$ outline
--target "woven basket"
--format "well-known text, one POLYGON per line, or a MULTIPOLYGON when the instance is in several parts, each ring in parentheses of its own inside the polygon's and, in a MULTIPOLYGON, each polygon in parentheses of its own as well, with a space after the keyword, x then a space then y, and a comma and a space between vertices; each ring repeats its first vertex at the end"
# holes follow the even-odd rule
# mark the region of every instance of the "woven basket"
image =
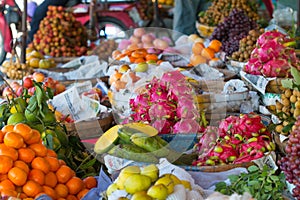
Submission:
POLYGON ((82 140, 86 139, 90 139, 99 138, 100 135, 111 127, 114 123, 113 115, 111 114, 110 113, 107 117, 100 119, 96 119, 83 121, 75 123, 65 123, 65 124, 68 134, 75 135, 77 134, 81 139, 82 140), (98 129, 101 127, 102 130, 98 129))

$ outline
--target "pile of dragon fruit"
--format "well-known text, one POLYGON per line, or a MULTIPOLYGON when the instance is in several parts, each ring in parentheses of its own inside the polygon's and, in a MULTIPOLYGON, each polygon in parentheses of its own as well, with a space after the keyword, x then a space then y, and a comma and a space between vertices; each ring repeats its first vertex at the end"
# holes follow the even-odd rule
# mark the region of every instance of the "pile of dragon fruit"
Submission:
POLYGON ((163 74, 162 78, 153 78, 150 82, 146 84, 144 89, 134 98, 130 99, 130 106, 132 113, 130 117, 132 121, 150 124, 158 130, 160 134, 179 133, 197 133, 201 130, 200 121, 200 114, 194 101, 194 91, 191 85, 186 81, 185 76, 178 71, 171 71, 163 74))
POLYGON ((287 35, 275 30, 267 31, 261 35, 258 39, 256 44, 256 48, 252 52, 249 61, 245 64, 244 71, 247 73, 255 75, 262 75, 266 77, 288 77, 290 74, 290 70, 291 66, 298 67, 299 65, 299 60, 296 55, 294 48, 288 47, 295 42, 287 35))
POLYGON ((206 166, 226 164, 236 164, 248 162, 258 159, 264 156, 265 152, 271 151, 275 150, 275 145, 272 141, 271 135, 262 121, 261 117, 256 114, 242 114, 239 116, 230 116, 221 121, 218 127, 208 126, 199 141, 195 146, 196 151, 199 153, 198 159, 193 162, 193 166, 206 166))

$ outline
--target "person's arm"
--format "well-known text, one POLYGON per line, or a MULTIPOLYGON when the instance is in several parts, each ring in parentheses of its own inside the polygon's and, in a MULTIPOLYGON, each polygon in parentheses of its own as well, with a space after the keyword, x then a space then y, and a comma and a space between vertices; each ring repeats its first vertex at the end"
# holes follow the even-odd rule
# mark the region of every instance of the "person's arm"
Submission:
POLYGON ((274 10, 274 6, 272 2, 272 0, 263 0, 264 3, 268 12, 270 17, 272 18, 272 15, 274 10))

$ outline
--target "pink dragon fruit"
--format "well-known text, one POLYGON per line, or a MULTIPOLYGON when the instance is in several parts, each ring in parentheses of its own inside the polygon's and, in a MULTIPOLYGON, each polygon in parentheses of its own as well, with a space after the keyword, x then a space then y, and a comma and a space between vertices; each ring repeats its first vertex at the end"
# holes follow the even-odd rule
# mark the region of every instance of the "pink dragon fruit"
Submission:
POLYGON ((286 60, 282 59, 277 59, 275 60, 271 60, 267 62, 267 63, 263 65, 262 72, 263 75, 269 77, 285 77, 289 76, 289 71, 291 66, 286 60))
POLYGON ((272 31, 267 31, 262 34, 262 36, 261 34, 257 40, 257 44, 259 48, 260 47, 264 44, 271 40, 274 40, 276 38, 285 38, 288 36, 276 30, 270 30, 272 31))
POLYGON ((149 109, 149 115, 152 120, 155 119, 174 119, 174 118, 176 114, 176 105, 171 103, 172 102, 158 102, 156 103, 151 105, 151 107, 149 109))
POLYGON ((285 47, 281 44, 274 40, 271 40, 266 43, 263 44, 258 50, 259 58, 262 63, 265 63, 274 58, 278 58, 281 54, 285 47))
POLYGON ((160 134, 166 134, 171 133, 172 129, 173 124, 174 125, 171 121, 166 119, 161 119, 163 120, 155 120, 153 124, 152 122, 152 126, 158 130, 160 134))
POLYGON ((201 128, 197 120, 189 119, 182 119, 176 123, 173 127, 173 133, 198 133, 201 128))
POLYGON ((261 71, 260 73, 262 66, 262 62, 258 59, 260 58, 252 57, 254 58, 250 58, 246 64, 244 68, 244 71, 250 74, 257 75, 261 75, 261 71))
POLYGON ((195 109, 190 109, 187 107, 183 106, 181 107, 177 107, 176 113, 178 118, 191 119, 198 120, 200 118, 200 114, 198 109, 194 108, 195 109))

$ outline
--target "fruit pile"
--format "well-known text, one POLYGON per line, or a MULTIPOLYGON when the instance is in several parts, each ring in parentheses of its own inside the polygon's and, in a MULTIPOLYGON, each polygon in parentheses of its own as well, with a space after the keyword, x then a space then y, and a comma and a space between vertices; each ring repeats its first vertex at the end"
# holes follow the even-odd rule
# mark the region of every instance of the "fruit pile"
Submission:
POLYGON ((206 48, 203 42, 197 42, 193 43, 192 49, 192 53, 190 59, 190 64, 193 66, 197 66, 197 65, 205 63, 210 64, 213 66, 214 64, 212 63, 220 61, 218 60, 220 59, 216 57, 216 53, 217 53, 220 51, 222 44, 220 41, 216 40, 212 40, 206 48))
POLYGON ((294 128, 294 124, 296 120, 297 120, 300 115, 300 94, 299 90, 300 82, 300 74, 299 70, 294 67, 291 67, 291 74, 293 77, 293 79, 287 79, 286 82, 282 81, 282 85, 284 90, 281 95, 280 100, 281 101, 276 101, 275 109, 271 107, 268 109, 280 119, 281 123, 277 124, 275 128, 275 132, 276 132, 287 137, 294 128))
POLYGON ((293 195, 297 200, 300 199, 300 195, 299 178, 298 178, 300 174, 299 171, 299 166, 300 166, 298 161, 299 159, 299 150, 298 145, 299 147, 300 129, 300 124, 299 117, 296 122, 293 130, 289 136, 288 137, 287 145, 285 148, 285 156, 282 157, 278 162, 280 169, 284 172, 287 181, 295 186, 292 191, 293 195))
POLYGON ((296 55, 294 48, 289 47, 289 45, 293 45, 295 42, 289 36, 282 33, 276 30, 268 31, 259 36, 256 44, 256 48, 252 52, 249 60, 244 67, 244 71, 250 74, 258 75, 262 75, 266 77, 288 77, 290 73, 291 66, 298 67, 299 65, 299 60, 296 55))
POLYGON ((94 150, 96 153, 101 154, 106 153, 113 156, 121 158, 135 161, 139 162, 154 163, 158 163, 160 158, 167 158, 169 162, 173 162, 180 157, 180 153, 173 150, 168 147, 168 143, 157 135, 158 131, 153 127, 149 125, 138 123, 130 123, 122 125, 116 125, 111 128, 104 133, 97 141, 95 145, 94 150))
POLYGON ((169 133, 198 133, 201 129, 201 125, 200 127, 201 119, 200 113, 194 101, 194 91, 191 85, 186 81, 185 76, 178 71, 173 71, 171 72, 165 72, 160 79, 154 77, 149 83, 147 83, 141 91, 135 98, 130 99, 130 106, 132 113, 129 119, 138 122, 142 122, 151 124, 154 127, 162 134, 169 133))
POLYGON ((143 20, 148 20, 152 19, 152 9, 151 11, 152 7, 152 1, 148 0, 141 0, 137 2, 137 6, 140 18, 143 20))
POLYGON ((101 60, 108 61, 108 59, 111 55, 113 51, 117 48, 118 44, 114 41, 116 40, 101 40, 99 45, 92 50, 92 51, 87 54, 90 55, 96 55, 100 58, 98 59, 101 60))
POLYGON ((195 146, 200 155, 197 160, 193 162, 193 165, 202 166, 209 165, 232 164, 245 163, 263 157, 265 152, 271 151, 275 151, 275 145, 272 141, 272 136, 263 123, 261 117, 257 115, 244 114, 239 116, 230 116, 220 122, 218 127, 208 126, 199 141, 195 146))
POLYGON ((14 125, 6 125, 1 129, 0 146, 0 172, 1 176, 0 183, 0 188, 1 198, 5 199, 11 197, 17 197, 21 199, 32 198, 34 199, 40 195, 45 194, 52 198, 53 200, 61 198, 74 199, 80 199, 91 189, 97 186, 97 180, 93 177, 88 177, 83 180, 76 176, 74 171, 62 160, 58 158, 57 154, 52 150, 46 148, 42 142, 39 131, 31 128, 28 125, 21 123, 14 125))
POLYGON ((239 48, 239 42, 242 38, 246 37, 249 31, 257 27, 257 26, 256 22, 252 20, 246 15, 245 11, 241 10, 233 9, 230 13, 228 17, 224 19, 225 20, 220 23, 219 23, 212 34, 210 38, 211 40, 214 39, 219 40, 222 44, 221 50, 225 52, 227 56, 231 56, 233 52, 237 51, 239 48))
MULTIPOLYGON (((110 89, 117 92, 121 90, 126 88, 126 86, 129 81, 134 84, 135 83, 141 78, 135 74, 137 73, 133 70, 130 69, 132 68, 128 65, 124 64, 119 67, 119 69, 115 69, 115 71, 110 75, 109 80, 109 84, 111 87, 110 89)), ((140 69, 140 71, 144 70, 147 71, 148 69, 148 64, 146 63, 141 63, 137 65, 137 69, 140 69)))
POLYGON ((25 89, 27 90, 27 94, 32 96, 34 93, 36 88, 34 86, 33 81, 37 82, 42 83, 44 89, 50 89, 52 94, 56 95, 64 91, 65 91, 66 87, 65 85, 54 79, 50 77, 45 77, 45 75, 39 72, 34 72, 34 73, 30 75, 24 76, 22 80, 22 84, 16 81, 11 82, 10 85, 5 87, 2 92, 2 96, 12 100, 13 97, 17 97, 22 96, 25 89))
POLYGON ((43 54, 52 56, 53 57, 69 57, 80 56, 84 55, 87 51, 87 33, 86 29, 80 22, 76 20, 72 13, 68 10, 61 6, 48 6, 47 16, 40 22, 39 30, 37 32, 34 36, 33 42, 29 46, 33 47, 37 50, 42 52, 43 54))
POLYGON ((10 61, 7 60, 3 62, 1 68, 1 72, 5 74, 9 79, 15 80, 19 80, 23 78, 25 76, 29 75, 34 71, 27 65, 29 64, 20 63, 18 59, 17 58, 15 62, 13 59, 8 60, 10 61))
POLYGON ((128 166, 122 169, 117 179, 107 188, 106 192, 106 196, 110 199, 119 199, 123 198, 135 200, 136 199, 150 200, 151 199, 166 199, 170 200, 175 199, 185 200, 190 199, 203 199, 203 198, 199 191, 193 189, 191 184, 188 180, 180 179, 175 175, 171 173, 165 173, 161 175, 159 169, 156 165, 152 164, 141 167, 135 166, 128 166))
POLYGON ((45 57, 42 53, 38 51, 33 49, 34 48, 27 47, 26 50, 26 62, 29 67, 36 68, 41 68, 46 69, 54 67, 56 67, 56 65, 55 61, 51 58, 45 58, 45 57))
POLYGON ((130 50, 126 50, 122 52, 118 50, 115 50, 113 53, 113 59, 120 60, 123 58, 127 57, 128 58, 130 63, 134 63, 138 64, 141 63, 158 64, 162 61, 160 59, 159 61, 157 54, 153 53, 148 53, 147 49, 145 48, 135 48, 137 49, 130 50))
POLYGON ((236 61, 243 62, 247 62, 250 58, 252 51, 255 49, 257 40, 258 39, 260 35, 264 33, 264 29, 254 29, 250 30, 247 36, 243 38, 239 41, 239 47, 238 51, 233 52, 232 56, 231 54, 231 59, 236 61))
POLYGON ((100 165, 93 165, 98 162, 94 157, 90 155, 80 140, 79 135, 68 135, 64 124, 56 121, 55 110, 51 110, 48 104, 48 100, 52 98, 51 89, 44 88, 41 82, 34 82, 34 91, 33 95, 28 95, 28 91, 25 87, 21 96, 10 99, 5 103, 1 104, 0 109, 0 122, 1 126, 8 125, 14 125, 18 123, 26 123, 32 128, 37 130, 41 133, 41 137, 44 145, 48 148, 55 150, 60 158, 64 160, 76 173, 80 177, 84 176, 88 173, 92 173, 97 174, 100 167, 100 165))
POLYGON ((230 15, 231 11, 235 9, 245 11, 246 14, 247 12, 247 17, 248 17, 256 22, 259 18, 257 11, 258 6, 253 3, 253 2, 245 0, 240 0, 242 1, 236 0, 214 0, 211 5, 206 11, 202 12, 199 13, 199 19, 200 23, 210 26, 216 26, 220 23, 224 21, 230 15))

